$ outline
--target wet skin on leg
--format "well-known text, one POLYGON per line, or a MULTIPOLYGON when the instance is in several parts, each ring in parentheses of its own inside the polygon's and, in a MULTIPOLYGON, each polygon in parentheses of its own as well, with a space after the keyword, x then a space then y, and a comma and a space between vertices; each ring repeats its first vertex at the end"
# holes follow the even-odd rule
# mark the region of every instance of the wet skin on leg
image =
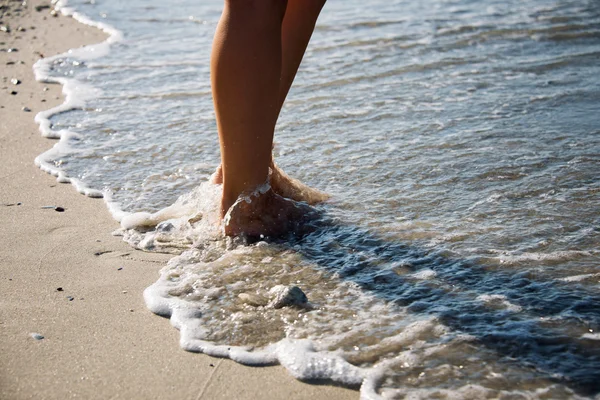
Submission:
MULTIPOLYGON (((227 0, 216 32, 211 62, 211 77, 222 158, 222 171, 216 173, 214 181, 223 183, 223 195, 220 214, 224 216, 242 193, 248 194, 267 181, 270 165, 275 172, 271 178, 275 189, 285 195, 297 198, 308 191, 297 190, 304 185, 288 177, 275 167, 271 157, 274 127, 282 105, 298 68, 324 1, 308 0, 267 0, 245 1, 227 0)), ((237 206, 237 210, 231 210, 225 230, 225 234, 236 235, 243 233, 274 235, 289 225, 284 221, 301 218, 297 205, 270 190, 261 196, 261 200, 237 206)), ((324 195, 317 191, 311 198, 315 202, 324 195)))

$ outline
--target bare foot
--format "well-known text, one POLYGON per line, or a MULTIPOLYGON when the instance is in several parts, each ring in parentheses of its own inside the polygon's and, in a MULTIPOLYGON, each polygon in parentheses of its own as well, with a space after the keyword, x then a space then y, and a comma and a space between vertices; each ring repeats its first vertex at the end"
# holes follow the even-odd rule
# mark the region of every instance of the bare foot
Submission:
MULTIPOLYGON (((272 161, 270 169, 270 174, 269 179, 272 190, 277 194, 283 197, 299 202, 305 202, 311 205, 317 204, 327 200, 330 196, 326 193, 310 187, 298 180, 289 176, 283 171, 272 161)), ((211 183, 216 184, 223 184, 223 177, 222 168, 220 164, 210 178, 211 183)))
POLYGON ((272 161, 271 166, 270 184, 274 192, 282 196, 296 201, 303 202, 313 205, 326 201, 330 196, 326 193, 310 187, 298 180, 289 176, 272 161))
POLYGON ((315 211, 308 206, 283 197, 275 193, 273 189, 269 188, 262 193, 258 190, 249 195, 241 195, 235 203, 229 209, 224 218, 225 235, 232 236, 246 235, 253 237, 280 236, 290 232, 298 232, 302 230, 303 223, 314 215, 315 211))
POLYGON ((220 163, 217 168, 214 173, 213 173, 209 179, 210 183, 215 184, 222 184, 223 182, 223 177, 222 166, 220 163))

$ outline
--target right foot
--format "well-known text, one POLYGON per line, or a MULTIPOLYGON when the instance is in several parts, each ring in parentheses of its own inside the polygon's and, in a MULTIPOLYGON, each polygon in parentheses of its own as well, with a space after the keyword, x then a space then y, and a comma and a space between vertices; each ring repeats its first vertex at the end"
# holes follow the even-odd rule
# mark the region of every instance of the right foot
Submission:
POLYGON ((280 236, 290 232, 298 232, 302 228, 303 222, 312 217, 314 212, 311 207, 280 196, 270 188, 265 192, 261 194, 258 190, 250 195, 242 195, 229 209, 224 218, 224 226, 225 234, 229 236, 246 235, 252 237, 280 236))

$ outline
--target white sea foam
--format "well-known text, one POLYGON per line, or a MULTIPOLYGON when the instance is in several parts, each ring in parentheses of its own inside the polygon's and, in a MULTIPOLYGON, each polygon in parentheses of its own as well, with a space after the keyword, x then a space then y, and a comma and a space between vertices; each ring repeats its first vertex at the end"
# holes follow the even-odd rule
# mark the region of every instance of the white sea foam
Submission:
POLYGON ((75 49, 71 49, 64 53, 41 59, 36 62, 33 67, 34 74, 37 81, 47 83, 57 83, 62 85, 62 92, 66 100, 61 104, 48 110, 39 112, 35 117, 35 122, 39 124, 39 130, 43 137, 60 140, 52 148, 36 157, 35 164, 44 171, 56 177, 59 183, 71 183, 78 192, 90 197, 103 198, 102 191, 91 188, 83 181, 66 175, 60 167, 51 162, 60 155, 69 153, 73 151, 69 146, 69 141, 78 139, 78 134, 65 129, 59 130, 53 130, 50 120, 52 116, 72 110, 83 108, 88 100, 99 95, 100 91, 84 83, 73 78, 55 76, 51 74, 53 64, 66 59, 89 60, 107 55, 111 44, 122 40, 122 33, 109 25, 95 21, 69 7, 66 0, 53 1, 54 8, 60 11, 63 15, 72 17, 79 22, 99 29, 109 35, 106 40, 98 44, 88 45, 75 49))
POLYGON ((413 278, 421 280, 427 280, 435 278, 437 274, 436 272, 430 269, 424 269, 419 271, 412 274, 411 275, 413 278))
POLYGON ((181 253, 182 249, 190 248, 199 240, 210 241, 222 237, 222 226, 219 211, 222 186, 206 182, 191 192, 183 195, 173 204, 155 213, 140 212, 123 215, 121 220, 122 232, 125 241, 137 248, 144 250, 150 250, 175 253, 181 253))
POLYGON ((486 295, 481 295, 477 297, 477 301, 478 300, 483 302, 489 306, 494 307, 500 307, 512 312, 522 312, 522 307, 518 305, 512 303, 507 300, 506 296, 502 295, 494 294, 484 294, 486 295))
POLYGON ((583 337, 581 338, 586 339, 600 341, 600 333, 587 333, 581 336, 583 337))
POLYGON ((591 281, 595 280, 596 282, 600 282, 600 273, 593 273, 591 274, 583 274, 570 276, 562 278, 560 278, 561 281, 568 282, 577 282, 586 281, 590 280, 591 281))
POLYGON ((566 250, 568 251, 557 251, 549 253, 535 252, 506 252, 496 257, 499 263, 507 265, 514 265, 529 261, 533 261, 554 262, 579 258, 589 256, 596 255, 600 252, 596 251, 566 250))

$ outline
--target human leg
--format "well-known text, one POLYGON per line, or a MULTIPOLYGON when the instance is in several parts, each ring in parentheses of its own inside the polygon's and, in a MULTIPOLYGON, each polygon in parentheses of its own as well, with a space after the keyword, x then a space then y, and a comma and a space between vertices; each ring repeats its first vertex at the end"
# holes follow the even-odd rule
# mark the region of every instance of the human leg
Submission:
POLYGON ((282 25, 282 66, 279 93, 279 111, 280 111, 286 98, 298 70, 311 37, 319 15, 326 1, 324 0, 288 0, 288 2, 282 25))
POLYGON ((281 27, 286 5, 285 0, 226 0, 224 10, 215 35, 211 59, 211 81, 221 150, 223 183, 223 197, 220 211, 223 216, 236 200, 240 194, 254 189, 266 182, 271 161, 271 152, 274 129, 279 110, 279 83, 281 72, 281 27))

